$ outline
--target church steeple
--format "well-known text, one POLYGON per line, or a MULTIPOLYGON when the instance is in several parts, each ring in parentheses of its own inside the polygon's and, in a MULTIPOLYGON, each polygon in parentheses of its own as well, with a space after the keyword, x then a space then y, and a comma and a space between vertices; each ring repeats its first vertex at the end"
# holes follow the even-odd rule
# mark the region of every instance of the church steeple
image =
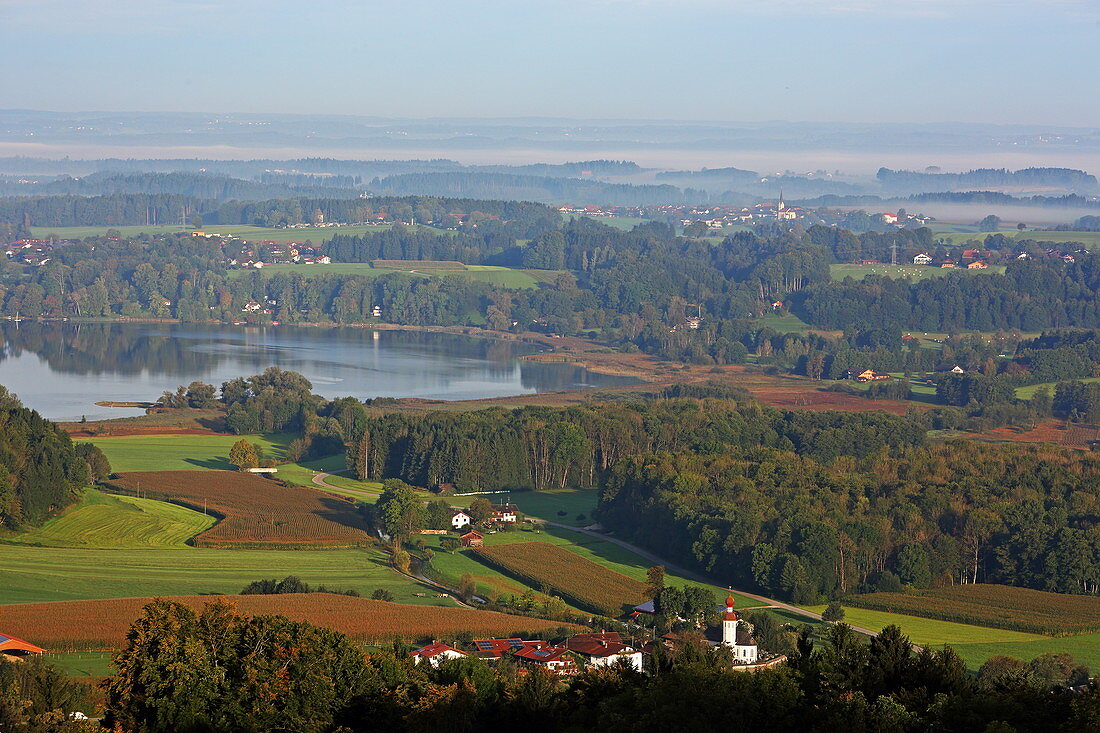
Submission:
POLYGON ((728 594, 726 601, 726 611, 723 617, 722 626, 722 640, 724 644, 731 645, 736 645, 737 641, 737 635, 738 615, 734 608, 735 603, 732 594, 728 594))
POLYGON ((776 216, 778 221, 782 219, 782 214, 785 210, 785 206, 782 189, 781 189, 778 202, 776 216))

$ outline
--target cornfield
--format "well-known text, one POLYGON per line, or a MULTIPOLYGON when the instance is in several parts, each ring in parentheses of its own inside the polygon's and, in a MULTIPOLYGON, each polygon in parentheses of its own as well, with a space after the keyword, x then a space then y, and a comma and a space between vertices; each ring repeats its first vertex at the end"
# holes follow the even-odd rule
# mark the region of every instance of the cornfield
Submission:
POLYGON ((484 562, 543 592, 557 595, 570 604, 605 616, 616 617, 622 614, 626 608, 644 600, 645 588, 644 584, 586 559, 555 545, 537 542, 530 542, 485 547, 475 550, 474 554, 484 562))
POLYGON ((369 545, 368 527, 351 500, 300 487, 290 486, 251 474, 231 471, 162 471, 122 473, 108 485, 109 489, 121 493, 165 500, 214 515, 220 519, 214 526, 195 537, 194 544, 201 547, 271 547, 301 545, 330 546, 369 545))
POLYGON ((907 593, 875 593, 851 597, 845 602, 849 606, 873 610, 905 614, 974 625, 1056 636, 1100 631, 1100 597, 1060 594, 1010 586, 987 584, 967 584, 907 593))

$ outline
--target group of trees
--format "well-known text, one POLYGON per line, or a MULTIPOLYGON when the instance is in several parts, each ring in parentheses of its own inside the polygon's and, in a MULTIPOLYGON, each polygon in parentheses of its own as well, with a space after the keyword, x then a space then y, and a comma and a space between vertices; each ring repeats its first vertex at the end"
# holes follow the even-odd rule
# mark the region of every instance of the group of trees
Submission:
POLYGON ((829 413, 781 411, 733 400, 658 399, 625 405, 602 403, 562 409, 527 407, 511 410, 497 408, 463 413, 390 414, 358 420, 349 435, 347 462, 356 476, 364 481, 395 477, 414 485, 432 487, 448 483, 465 490, 592 488, 621 458, 656 450, 713 449, 771 446, 829 459, 841 455, 869 456, 884 446, 897 447, 921 442, 924 427, 909 420, 880 413, 829 413))
POLYGON ((520 729, 534 733, 572 731, 699 730, 824 731, 1009 730, 1042 732, 1089 730, 1100 724, 1100 694, 1094 687, 1075 695, 1065 689, 1072 675, 1000 673, 974 680, 954 651, 917 651, 895 626, 869 641, 842 624, 831 627, 826 644, 817 649, 808 631, 799 636, 789 665, 748 674, 730 670, 728 650, 714 649, 688 634, 674 650, 658 646, 646 673, 624 666, 589 669, 564 684, 543 670, 520 672, 508 662, 491 668, 476 657, 446 661, 436 669, 426 664, 414 665, 403 645, 365 655, 343 635, 276 616, 242 617, 224 602, 211 604, 198 614, 177 603, 160 599, 148 605, 129 633, 127 646, 116 658, 118 673, 107 682, 107 725, 149 733, 214 730, 401 731, 520 729))
POLYGON ((12 529, 35 526, 62 509, 75 502, 81 490, 91 482, 93 471, 100 479, 110 472, 110 467, 102 453, 94 448, 77 448, 63 430, 34 411, 23 407, 16 397, 0 386, 0 526, 12 529))
POLYGON ((955 583, 994 582, 1062 592, 1094 594, 1100 591, 1100 545, 1090 513, 1098 494, 1092 478, 1100 465, 1093 455, 1051 447, 942 444, 884 448, 858 458, 843 450, 824 458, 796 450, 769 447, 634 454, 615 463, 604 477, 597 517, 604 525, 663 556, 796 602, 814 603, 851 593, 955 583))

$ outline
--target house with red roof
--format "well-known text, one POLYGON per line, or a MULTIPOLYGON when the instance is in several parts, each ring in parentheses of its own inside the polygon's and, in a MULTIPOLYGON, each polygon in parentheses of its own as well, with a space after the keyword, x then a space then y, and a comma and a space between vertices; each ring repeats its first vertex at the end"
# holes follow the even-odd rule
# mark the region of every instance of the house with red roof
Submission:
POLYGON ((528 646, 544 646, 546 642, 539 640, 525 640, 518 638, 495 638, 472 641, 475 648, 474 656, 492 663, 513 652, 528 646))
POLYGON ((472 530, 460 536, 464 547, 476 548, 483 546, 484 538, 482 534, 476 530, 472 530))
POLYGON ((416 650, 411 655, 416 665, 423 661, 427 661, 433 668, 437 668, 444 660, 457 659, 469 656, 467 653, 444 644, 440 643, 434 643, 416 650))
POLYGON ((543 644, 536 646, 525 646, 512 652, 512 656, 521 666, 529 669, 536 668, 545 669, 558 676, 571 676, 581 671, 574 653, 567 648, 543 644))
POLYGON ((642 671, 643 667, 642 652, 623 642, 619 632, 581 633, 567 639, 564 645, 566 649, 580 656, 587 665, 598 666, 612 666, 626 660, 638 671, 642 671))
POLYGON ((0 658, 9 661, 21 661, 26 657, 35 654, 40 654, 44 652, 44 649, 24 640, 15 637, 0 633, 0 658))

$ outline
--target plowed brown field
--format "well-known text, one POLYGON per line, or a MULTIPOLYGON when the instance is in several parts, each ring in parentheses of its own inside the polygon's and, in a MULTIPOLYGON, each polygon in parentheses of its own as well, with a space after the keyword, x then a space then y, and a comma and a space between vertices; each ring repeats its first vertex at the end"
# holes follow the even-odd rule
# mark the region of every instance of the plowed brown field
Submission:
POLYGON ((351 500, 310 489, 288 485, 252 474, 229 471, 161 471, 122 473, 108 485, 123 493, 173 501, 200 511, 205 510, 221 518, 215 525, 195 538, 195 545, 208 547, 231 546, 279 546, 294 545, 345 546, 371 543, 369 528, 351 500))
MULTIPOLYGON (((469 631, 476 636, 505 637, 536 635, 560 627, 561 623, 494 612, 451 607, 406 605, 326 593, 231 596, 182 596, 170 598, 198 611, 216 598, 223 598, 235 604, 237 612, 243 615, 262 615, 275 614, 339 631, 358 641, 384 643, 398 637, 412 641, 428 638, 449 638, 461 631, 469 631)), ((123 647, 128 629, 152 597, 127 598, 6 605, 0 618, 4 632, 32 642, 54 652, 111 650, 123 647)))

